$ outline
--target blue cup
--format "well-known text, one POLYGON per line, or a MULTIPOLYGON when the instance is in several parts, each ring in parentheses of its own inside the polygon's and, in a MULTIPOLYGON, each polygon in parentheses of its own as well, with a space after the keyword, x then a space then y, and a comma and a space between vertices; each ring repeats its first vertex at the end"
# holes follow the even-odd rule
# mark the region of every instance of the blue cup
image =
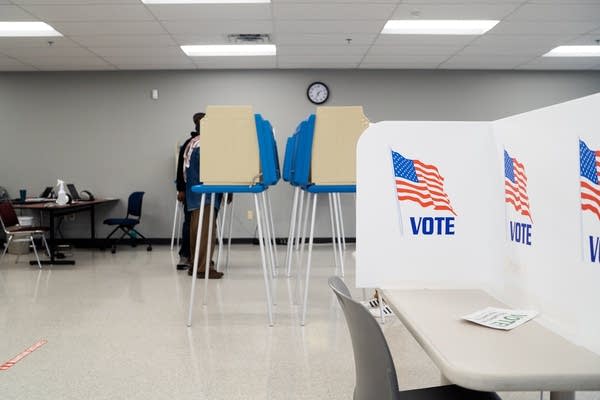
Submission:
POLYGON ((27 190, 23 189, 21 189, 20 192, 20 199, 23 203, 26 199, 27 195, 27 190))

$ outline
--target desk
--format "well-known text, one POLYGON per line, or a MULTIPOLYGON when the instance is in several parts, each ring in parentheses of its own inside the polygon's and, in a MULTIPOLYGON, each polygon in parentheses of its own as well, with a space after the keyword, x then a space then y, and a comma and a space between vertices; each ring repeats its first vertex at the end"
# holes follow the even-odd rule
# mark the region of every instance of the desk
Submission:
MULTIPOLYGON (((97 205, 106 204, 118 201, 118 199, 98 199, 90 201, 78 201, 62 206, 53 203, 13 204, 14 209, 21 209, 38 211, 42 213, 47 213, 49 217, 50 239, 49 237, 50 251, 50 260, 42 260, 41 264, 70 265, 75 265, 75 260, 57 260, 55 248, 55 218, 66 215, 89 210, 90 214, 90 236, 93 241, 95 238, 95 208, 97 205)), ((31 265, 37 264, 37 261, 30 261, 31 265)))
POLYGON ((460 319, 462 316, 489 306, 506 308, 508 307, 481 290, 406 290, 382 289, 383 297, 440 370, 445 378, 452 383, 471 389, 487 391, 551 391, 551 400, 574 400, 574 390, 600 390, 600 356, 572 343, 533 320, 508 332, 482 327, 460 319))

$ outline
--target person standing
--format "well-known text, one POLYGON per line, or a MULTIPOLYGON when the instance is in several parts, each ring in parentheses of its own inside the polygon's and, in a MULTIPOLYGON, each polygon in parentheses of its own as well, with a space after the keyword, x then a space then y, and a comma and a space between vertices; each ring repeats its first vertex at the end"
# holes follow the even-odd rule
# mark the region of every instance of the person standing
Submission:
MULTIPOLYGON (((200 176, 200 136, 196 135, 188 141, 187 145, 184 150, 183 161, 183 174, 185 182, 186 192, 185 190, 186 210, 190 212, 189 235, 189 248, 190 260, 192 261, 195 254, 196 240, 198 232, 201 194, 192 191, 193 186, 200 184, 199 178, 200 176)), ((216 221, 218 212, 222 198, 222 194, 216 194, 214 204, 210 204, 210 196, 206 197, 203 213, 202 226, 202 234, 200 238, 200 243, 197 278, 204 278, 207 258, 209 257, 210 266, 208 277, 210 279, 220 279, 224 274, 212 268, 213 263, 212 258, 216 241, 216 221), (212 239, 210 245, 208 242, 208 230, 212 223, 212 239), (214 207, 212 221, 210 217, 211 207, 214 207)), ((193 275, 193 266, 191 262, 188 268, 188 275, 193 275)))
POLYGON ((191 141, 199 135, 200 129, 200 120, 206 115, 200 112, 193 115, 193 121, 196 129, 190 133, 190 137, 183 143, 179 150, 176 179, 177 199, 179 201, 183 204, 184 210, 184 221, 182 225, 182 236, 181 246, 179 252, 180 259, 177 265, 177 270, 188 270, 193 261, 193 253, 190 253, 190 221, 191 213, 188 208, 186 200, 186 182, 184 172, 184 159, 185 151, 191 141))

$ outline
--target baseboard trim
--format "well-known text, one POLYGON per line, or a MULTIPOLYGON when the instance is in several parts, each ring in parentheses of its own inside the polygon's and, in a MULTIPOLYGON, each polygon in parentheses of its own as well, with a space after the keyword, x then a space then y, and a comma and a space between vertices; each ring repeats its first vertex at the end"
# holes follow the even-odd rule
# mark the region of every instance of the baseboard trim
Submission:
MULTIPOLYGON (((69 244, 78 248, 90 248, 109 247, 117 241, 111 239, 108 243, 103 239, 98 238, 93 240, 88 238, 72 238, 70 239, 57 239, 56 243, 60 245, 69 244)), ((258 245, 258 238, 232 238, 232 244, 251 244, 258 245)), ((172 239, 168 238, 148 238, 151 245, 170 245, 172 239)), ((314 244, 322 244, 331 243, 332 241, 331 237, 318 237, 313 239, 314 244)), ((284 237, 282 238, 276 238, 276 243, 279 245, 287 245, 288 239, 284 237)), ((132 239, 123 239, 119 244, 126 245, 131 245, 135 243, 132 239)), ((353 237, 346 238, 346 243, 355 243, 356 239, 353 237)), ((136 241, 138 245, 143 245, 145 242, 141 239, 136 241)))

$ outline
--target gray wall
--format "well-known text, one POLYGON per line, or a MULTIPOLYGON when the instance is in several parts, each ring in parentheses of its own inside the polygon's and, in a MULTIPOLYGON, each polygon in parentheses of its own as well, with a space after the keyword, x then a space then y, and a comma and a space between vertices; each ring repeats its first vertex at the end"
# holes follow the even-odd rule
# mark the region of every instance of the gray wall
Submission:
MULTIPOLYGON (((118 205, 100 212, 99 221, 107 214, 123 214, 127 195, 134 190, 146 191, 141 230, 152 237, 170 237, 175 191, 173 186, 176 142, 185 139, 192 127, 191 115, 211 104, 250 104, 273 123, 282 155, 286 137, 293 133, 297 123, 315 110, 305 97, 306 86, 315 79, 328 83, 332 93, 329 105, 364 105, 366 114, 371 121, 392 120, 491 120, 594 93, 600 91, 600 72, 406 71, 355 71, 343 70, 267 71, 181 71, 29 73, 0 73, 0 183, 16 198, 21 187, 35 194, 60 177, 100 196, 114 196, 124 200, 118 205), (159 88, 160 100, 150 100, 150 90, 159 88)), ((292 190, 282 183, 272 191, 277 234, 286 237, 292 190)), ((253 237, 255 222, 246 220, 246 211, 253 208, 250 198, 239 197, 235 237, 253 237)), ((347 236, 354 236, 353 199, 343 199, 345 211, 347 236)), ((64 231, 75 237, 84 237, 86 232, 67 220, 64 231)), ((329 235, 329 219, 322 217, 318 231, 320 237, 329 235)), ((99 235, 107 231, 99 226, 99 235)), ((87 218, 81 214, 76 219, 87 218)))

